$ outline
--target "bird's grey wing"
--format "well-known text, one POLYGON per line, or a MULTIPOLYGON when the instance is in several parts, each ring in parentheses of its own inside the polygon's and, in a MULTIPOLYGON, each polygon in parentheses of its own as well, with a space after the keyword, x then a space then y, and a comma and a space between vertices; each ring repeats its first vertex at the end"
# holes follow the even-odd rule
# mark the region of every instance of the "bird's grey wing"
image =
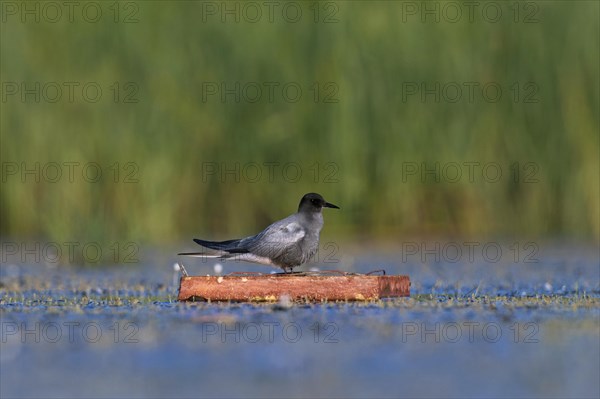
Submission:
POLYGON ((300 241, 305 237, 306 233, 305 229, 297 222, 293 220, 285 220, 285 219, 270 226, 262 232, 255 236, 246 248, 253 254, 264 257, 275 259, 279 257, 283 254, 297 247, 300 241))

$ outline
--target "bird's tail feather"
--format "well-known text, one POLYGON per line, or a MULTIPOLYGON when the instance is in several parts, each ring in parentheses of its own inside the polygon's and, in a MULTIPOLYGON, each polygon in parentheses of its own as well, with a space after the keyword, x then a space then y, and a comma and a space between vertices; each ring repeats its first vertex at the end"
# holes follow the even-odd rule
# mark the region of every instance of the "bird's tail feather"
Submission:
POLYGON ((249 251, 240 245, 242 239, 237 239, 218 242, 213 241, 209 241, 198 239, 193 239, 196 243, 207 248, 219 251, 224 251, 230 253, 245 253, 249 251))
POLYGON ((177 255, 189 256, 194 257, 217 258, 220 258, 224 255, 220 254, 211 254, 204 252, 186 252, 184 253, 178 253, 177 255))

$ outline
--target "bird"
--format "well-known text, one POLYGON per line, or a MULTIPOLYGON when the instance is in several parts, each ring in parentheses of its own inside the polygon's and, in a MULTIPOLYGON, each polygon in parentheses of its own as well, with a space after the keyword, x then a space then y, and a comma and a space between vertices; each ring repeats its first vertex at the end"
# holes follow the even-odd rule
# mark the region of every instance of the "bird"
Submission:
POLYGON ((318 248, 320 233, 324 223, 322 212, 323 208, 341 209, 336 205, 327 202, 319 193, 308 193, 303 196, 299 204, 297 212, 281 220, 274 222, 258 234, 244 238, 221 241, 209 241, 195 238, 194 242, 205 248, 201 251, 180 253, 178 255, 248 261, 254 263, 282 268, 285 273, 292 272, 294 268, 307 262, 316 252, 318 248))

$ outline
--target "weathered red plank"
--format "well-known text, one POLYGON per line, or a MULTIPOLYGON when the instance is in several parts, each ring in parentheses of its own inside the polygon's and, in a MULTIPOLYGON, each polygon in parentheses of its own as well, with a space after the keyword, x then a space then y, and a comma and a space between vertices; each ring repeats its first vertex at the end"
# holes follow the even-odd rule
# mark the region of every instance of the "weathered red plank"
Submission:
POLYGON ((331 275, 280 275, 208 276, 185 276, 181 278, 178 300, 183 301, 193 300, 228 301, 278 301, 282 296, 286 296, 293 301, 367 301, 390 297, 401 297, 410 295, 410 281, 408 276, 396 275, 389 275, 377 276, 353 274, 331 275))

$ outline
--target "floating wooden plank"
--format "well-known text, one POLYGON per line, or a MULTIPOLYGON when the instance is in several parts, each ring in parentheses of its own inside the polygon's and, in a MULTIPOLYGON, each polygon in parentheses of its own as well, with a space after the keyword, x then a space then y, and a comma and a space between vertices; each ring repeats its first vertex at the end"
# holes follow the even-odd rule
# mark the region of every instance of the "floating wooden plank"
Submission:
POLYGON ((369 301, 393 297, 406 297, 410 295, 410 281, 408 276, 398 275, 369 275, 349 273, 339 273, 335 275, 314 273, 294 273, 288 274, 254 275, 250 274, 218 276, 181 276, 178 301, 236 301, 251 302, 276 301, 285 296, 293 301, 369 301))

